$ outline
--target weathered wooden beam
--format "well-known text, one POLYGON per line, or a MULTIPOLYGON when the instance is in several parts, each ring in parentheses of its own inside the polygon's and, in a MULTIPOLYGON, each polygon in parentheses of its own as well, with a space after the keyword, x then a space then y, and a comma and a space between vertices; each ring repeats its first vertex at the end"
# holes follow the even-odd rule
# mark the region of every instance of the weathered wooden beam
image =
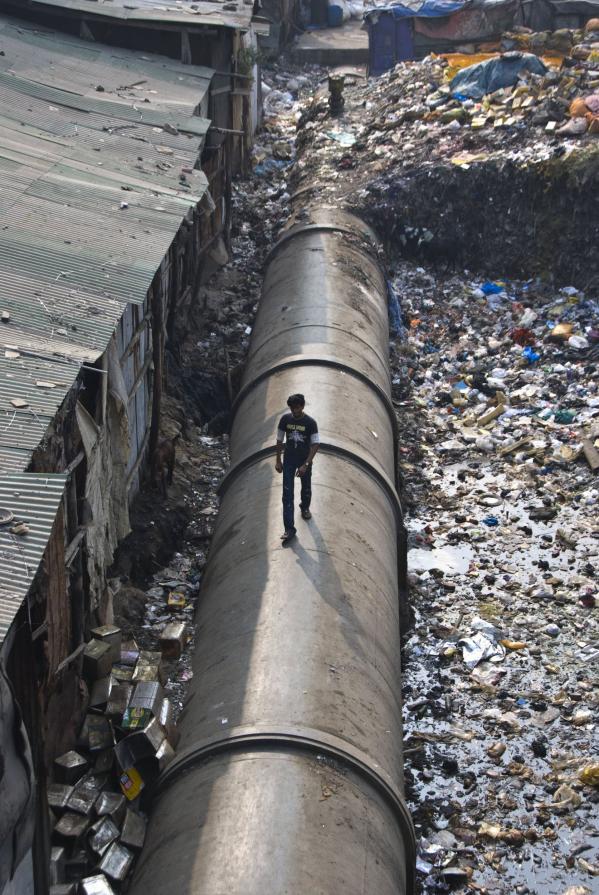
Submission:
POLYGON ((583 439, 582 444, 583 450, 587 461, 592 472, 596 473, 599 469, 599 451, 594 446, 590 439, 583 439))

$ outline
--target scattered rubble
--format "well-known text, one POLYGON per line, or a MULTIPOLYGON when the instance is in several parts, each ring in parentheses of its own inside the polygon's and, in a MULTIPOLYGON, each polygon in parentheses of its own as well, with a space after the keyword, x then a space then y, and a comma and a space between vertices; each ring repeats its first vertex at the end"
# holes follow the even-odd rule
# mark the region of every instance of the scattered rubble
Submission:
MULTIPOLYGON (((176 722, 182 708, 186 686, 192 675, 191 665, 194 643, 193 614, 217 508, 216 490, 228 464, 227 437, 213 437, 196 433, 201 464, 192 483, 183 478, 188 468, 178 469, 174 492, 180 485, 190 518, 179 553, 175 553, 169 564, 136 581, 145 589, 132 587, 128 576, 112 579, 114 607, 122 613, 118 618, 124 628, 107 624, 94 629, 83 653, 83 672, 88 690, 87 709, 75 748, 57 759, 47 794, 53 822, 51 869, 51 895, 66 895, 77 890, 93 895, 113 892, 126 878, 143 843, 148 805, 146 798, 153 782, 174 756, 178 738, 176 722), (127 614, 126 603, 137 604, 127 614)), ((144 524, 152 529, 152 519, 144 524)))
MULTIPOLYGON (((338 119, 334 130, 340 132, 349 129, 355 140, 356 164, 374 163, 365 173, 373 180, 384 162, 408 170, 414 162, 430 165, 442 161, 465 164, 457 153, 483 143, 486 154, 496 150, 515 161, 533 160, 532 149, 550 159, 557 145, 551 139, 554 127, 546 128, 549 122, 557 123, 567 118, 572 102, 593 95, 599 84, 599 63, 563 59, 560 68, 546 67, 534 56, 508 53, 501 56, 485 54, 484 60, 467 67, 468 56, 429 57, 419 63, 402 63, 377 79, 366 82, 358 77, 347 76, 346 114, 338 119), (489 81, 489 66, 500 67, 509 71, 508 83, 488 93, 485 88, 502 82, 498 73, 489 81), (429 150, 425 156, 421 154, 421 143, 428 141, 429 150), (532 58, 538 63, 534 70, 524 69, 532 58), (482 128, 494 130, 478 136, 471 133, 482 128), (468 89, 459 89, 467 83, 468 89)), ((318 169, 327 164, 334 169, 337 158, 328 159, 322 147, 325 141, 318 124, 327 115, 326 98, 321 92, 315 105, 307 114, 301 131, 303 144, 311 139, 312 148, 318 148, 318 169)), ((314 156, 312 152, 300 161, 298 174, 311 173, 314 156)))
POLYGON ((562 56, 567 56, 580 60, 595 62, 599 62, 599 19, 588 19, 585 28, 576 30, 564 28, 554 31, 534 32, 527 28, 520 27, 504 34, 501 41, 501 50, 506 51, 516 50, 533 53, 540 56, 544 54, 562 56))

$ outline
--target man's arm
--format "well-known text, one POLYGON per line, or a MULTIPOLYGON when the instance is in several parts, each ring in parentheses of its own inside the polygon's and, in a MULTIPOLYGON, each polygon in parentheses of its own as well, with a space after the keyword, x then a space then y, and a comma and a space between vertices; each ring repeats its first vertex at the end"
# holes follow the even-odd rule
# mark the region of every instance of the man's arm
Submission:
POLYGON ((308 456, 305 464, 304 464, 299 468, 298 473, 300 476, 304 474, 307 468, 311 466, 315 455, 318 451, 320 444, 320 440, 317 428, 316 427, 310 438, 310 447, 308 456))
POLYGON ((314 458, 319 449, 319 443, 313 443, 310 448, 309 454, 305 465, 311 465, 314 458))
POLYGON ((277 432, 276 451, 276 455, 275 468, 278 473, 281 473, 283 469, 281 458, 283 447, 283 443, 285 436, 285 431, 281 428, 282 420, 280 421, 277 432))

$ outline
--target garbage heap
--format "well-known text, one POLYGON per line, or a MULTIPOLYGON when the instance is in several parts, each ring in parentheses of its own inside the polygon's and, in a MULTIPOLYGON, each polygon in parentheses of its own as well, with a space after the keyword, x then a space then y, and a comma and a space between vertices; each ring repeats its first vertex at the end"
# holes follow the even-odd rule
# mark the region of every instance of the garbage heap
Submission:
POLYGON ((514 31, 504 33, 501 42, 501 49, 505 51, 518 50, 542 56, 546 54, 551 55, 556 54, 569 56, 575 59, 586 60, 597 63, 599 59, 599 19, 593 18, 588 21, 584 29, 559 29, 553 32, 549 31, 536 32, 524 27, 515 28, 514 31))
POLYGON ((76 748, 55 759, 52 782, 46 787, 52 827, 52 846, 50 872, 51 895, 108 895, 125 880, 136 855, 143 846, 147 819, 141 808, 143 794, 173 757, 178 737, 173 704, 165 692, 168 662, 179 660, 188 639, 188 626, 183 617, 188 599, 187 587, 182 583, 172 582, 176 587, 167 590, 165 610, 175 616, 163 626, 158 650, 141 650, 135 640, 123 641, 121 629, 111 624, 95 628, 83 652, 83 676, 89 690, 89 700, 76 748))
POLYGON ((591 895, 598 872, 599 743, 597 737, 599 633, 599 388, 595 370, 599 356, 599 295, 596 289, 557 288, 541 281, 517 282, 430 270, 403 263, 392 277, 401 330, 392 345, 393 388, 398 417, 410 543, 408 560, 416 623, 405 645, 403 667, 406 780, 420 842, 418 867, 422 892, 473 891, 501 895, 542 891, 548 895, 591 895))
POLYGON ((599 171, 599 142, 596 135, 599 100, 599 63, 566 59, 556 68, 531 55, 515 58, 495 55, 462 69, 469 57, 430 57, 420 62, 403 63, 375 80, 345 75, 343 111, 332 115, 326 89, 321 90, 298 124, 297 159, 290 179, 291 189, 305 201, 312 194, 324 202, 338 204, 365 218, 381 235, 389 253, 402 246, 407 254, 427 261, 447 261, 464 267, 501 268, 506 276, 519 277, 551 271, 564 282, 575 283, 582 272, 575 256, 585 257, 585 278, 599 272, 594 245, 599 216, 588 197, 599 171), (584 221, 576 218, 584 208, 584 221))
POLYGON ((560 136, 582 136, 587 130, 591 134, 599 134, 599 94, 593 92, 599 85, 599 62, 564 60, 559 70, 548 68, 536 55, 513 52, 490 58, 457 72, 449 83, 441 85, 436 93, 429 94, 425 101, 428 110, 425 114, 429 119, 438 117, 442 123, 456 122, 475 128, 485 127, 502 128, 521 124, 533 127, 544 127, 547 133, 555 133, 560 136))
MULTIPOLYGON (((303 117, 300 146, 310 143, 310 151, 299 163, 299 174, 313 172, 314 162, 322 163, 327 155, 332 169, 362 167, 368 162, 370 174, 384 171, 389 164, 408 170, 414 163, 462 162, 458 152, 484 145, 486 152, 497 148, 505 157, 522 158, 522 152, 529 146, 537 151, 544 145, 544 158, 551 157, 557 145, 552 139, 563 123, 580 116, 583 101, 592 117, 587 121, 591 133, 596 134, 595 118, 599 109, 599 62, 564 59, 559 68, 546 65, 533 54, 508 53, 501 55, 495 54, 472 65, 464 66, 465 57, 429 57, 421 62, 404 62, 380 77, 366 82, 347 76, 346 115, 336 119, 330 118, 326 95, 321 91, 313 108, 303 117), (429 147, 425 158, 421 158, 422 143, 429 147), (484 138, 474 132, 484 128, 484 138)), ((562 143, 560 153, 566 148, 572 151, 574 144, 562 143)), ((567 131, 562 131, 562 137, 574 136, 567 131)))

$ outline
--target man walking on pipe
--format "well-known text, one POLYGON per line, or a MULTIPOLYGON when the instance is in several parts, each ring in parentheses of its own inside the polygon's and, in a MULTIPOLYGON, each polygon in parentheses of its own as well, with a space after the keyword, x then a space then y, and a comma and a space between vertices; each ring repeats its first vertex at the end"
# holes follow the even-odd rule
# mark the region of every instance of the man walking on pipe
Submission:
POLYGON ((278 473, 283 473, 283 510, 284 532, 281 539, 285 545, 296 533, 294 522, 294 477, 301 478, 301 500, 300 504, 302 519, 310 520, 311 486, 312 463, 320 442, 317 423, 313 418, 304 413, 305 400, 303 394, 293 394, 286 401, 291 412, 284 414, 278 424, 275 468, 278 473), (285 444, 283 461, 281 459, 284 440, 285 444))

